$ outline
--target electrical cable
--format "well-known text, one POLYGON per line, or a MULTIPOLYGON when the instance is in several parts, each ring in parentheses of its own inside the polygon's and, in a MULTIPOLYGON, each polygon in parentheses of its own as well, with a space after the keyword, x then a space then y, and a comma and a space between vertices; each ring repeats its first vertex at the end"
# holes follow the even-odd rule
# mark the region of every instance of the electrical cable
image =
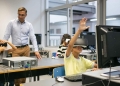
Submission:
POLYGON ((105 86, 104 82, 102 81, 107 79, 102 79, 104 80, 100 80, 90 83, 82 85, 84 86, 91 85, 97 83, 98 82, 102 82, 103 86, 105 86))
POLYGON ((56 85, 57 83, 58 85, 58 81, 56 84, 55 82, 52 86, 56 85))
POLYGON ((28 65, 29 73, 29 80, 31 83, 32 76, 31 65, 30 63, 32 62, 30 62, 28 63, 29 67, 28 65))
POLYGON ((111 78, 111 65, 112 61, 110 59, 110 66, 109 77, 109 81, 107 86, 111 85, 110 84, 111 78))

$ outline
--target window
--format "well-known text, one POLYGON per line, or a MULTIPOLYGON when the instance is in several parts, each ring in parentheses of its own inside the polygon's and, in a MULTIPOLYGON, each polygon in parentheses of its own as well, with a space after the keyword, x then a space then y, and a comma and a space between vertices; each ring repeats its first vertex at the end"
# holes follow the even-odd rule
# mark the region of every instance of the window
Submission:
POLYGON ((78 30, 79 26, 79 20, 84 17, 88 18, 87 25, 88 26, 90 26, 90 28, 84 31, 91 32, 95 32, 95 29, 96 21, 91 21, 91 19, 96 19, 97 13, 96 15, 97 3, 95 2, 87 2, 89 0, 84 0, 86 3, 83 4, 75 3, 78 2, 84 1, 82 0, 49 0, 49 4, 47 12, 47 32, 48 30, 47 35, 48 33, 47 38, 47 46, 58 46, 60 45, 61 37, 64 36, 62 35, 67 33, 71 35, 72 35, 78 30), (67 2, 67 6, 66 4, 67 2), (74 6, 73 4, 74 2, 74 6))
POLYGON ((61 34, 61 29, 56 29, 56 34, 61 34))
POLYGON ((67 26, 68 25, 67 22, 67 10, 69 9, 59 9, 61 10, 57 10, 49 12, 49 21, 48 34, 49 34, 48 37, 47 46, 59 46, 60 44, 62 35, 68 33, 67 26))
POLYGON ((50 29, 50 34, 54 34, 54 29, 50 29))

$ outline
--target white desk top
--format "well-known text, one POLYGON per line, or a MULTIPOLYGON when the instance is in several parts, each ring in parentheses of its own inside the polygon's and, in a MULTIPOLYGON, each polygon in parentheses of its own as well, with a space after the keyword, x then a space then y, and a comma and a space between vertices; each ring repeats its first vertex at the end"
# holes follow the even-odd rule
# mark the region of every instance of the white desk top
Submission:
POLYGON ((28 60, 26 61, 33 60, 37 60, 37 58, 25 57, 11 57, 7 58, 2 58, 9 61, 19 61, 17 62, 21 61, 25 61, 28 60))
MULTIPOLYGON (((104 68, 106 69, 102 69, 95 71, 88 72, 82 73, 85 75, 97 78, 102 79, 108 79, 110 77, 107 77, 101 76, 102 73, 109 72, 110 69, 108 68, 104 68)), ((119 69, 120 71, 120 66, 118 67, 114 67, 110 70, 112 71, 116 71, 116 69, 119 69)), ((120 80, 114 80, 116 79, 112 80, 114 79, 110 80, 117 83, 120 83, 120 80)))
MULTIPOLYGON (((50 68, 55 67, 64 66, 64 62, 63 58, 54 59, 50 58, 41 58, 43 59, 39 59, 38 62, 38 66, 32 67, 31 70, 42 69, 46 68, 50 68)), ((6 67, 8 66, 0 65, 0 74, 3 73, 8 72, 12 72, 25 71, 25 69, 24 68, 18 69, 14 69, 6 67), (3 69, 4 69, 4 70, 3 71, 3 69)))

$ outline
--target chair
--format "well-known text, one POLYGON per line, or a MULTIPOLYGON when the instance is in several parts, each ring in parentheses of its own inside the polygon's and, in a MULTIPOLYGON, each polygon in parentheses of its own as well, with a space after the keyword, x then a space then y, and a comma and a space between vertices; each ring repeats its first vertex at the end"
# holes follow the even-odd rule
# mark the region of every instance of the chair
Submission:
POLYGON ((58 76, 65 76, 65 73, 64 66, 60 67, 58 67, 53 69, 53 78, 56 78, 58 76))

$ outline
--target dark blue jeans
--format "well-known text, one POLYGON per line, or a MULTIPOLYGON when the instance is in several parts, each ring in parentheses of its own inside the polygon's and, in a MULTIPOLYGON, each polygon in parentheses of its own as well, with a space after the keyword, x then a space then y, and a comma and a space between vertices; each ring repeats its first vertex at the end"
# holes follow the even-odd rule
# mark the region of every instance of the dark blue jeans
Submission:
POLYGON ((9 86, 14 86, 14 79, 13 81, 9 81, 9 86))
POLYGON ((0 86, 4 86, 4 83, 2 82, 0 82, 0 86))
MULTIPOLYGON (((9 86, 14 86, 14 81, 9 81, 9 86)), ((0 86, 4 86, 5 82, 0 82, 0 86)))

